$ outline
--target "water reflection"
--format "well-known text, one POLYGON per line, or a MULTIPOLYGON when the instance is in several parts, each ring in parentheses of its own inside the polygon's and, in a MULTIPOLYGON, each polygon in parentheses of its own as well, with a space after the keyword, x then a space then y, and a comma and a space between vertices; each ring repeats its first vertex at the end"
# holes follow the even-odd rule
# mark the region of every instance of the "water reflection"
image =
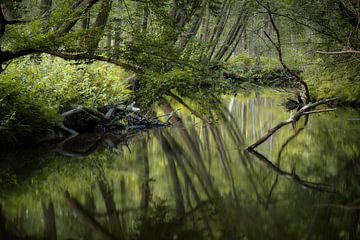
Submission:
POLYGON ((42 150, 3 154, 0 170, 1 197, 0 234, 4 239, 192 239, 359 239, 360 196, 359 145, 360 122, 347 120, 359 117, 359 113, 352 110, 339 110, 335 112, 310 117, 302 122, 295 131, 289 126, 278 132, 252 154, 244 150, 251 143, 257 140, 265 131, 289 116, 279 105, 281 97, 272 94, 224 99, 225 107, 218 124, 206 124, 192 118, 173 128, 155 130, 126 138, 126 142, 111 140, 112 144, 108 144, 109 136, 95 136, 70 140, 61 147, 69 156, 80 154, 81 158, 70 158, 51 151, 42 150), (90 151, 95 143, 97 151, 90 151))

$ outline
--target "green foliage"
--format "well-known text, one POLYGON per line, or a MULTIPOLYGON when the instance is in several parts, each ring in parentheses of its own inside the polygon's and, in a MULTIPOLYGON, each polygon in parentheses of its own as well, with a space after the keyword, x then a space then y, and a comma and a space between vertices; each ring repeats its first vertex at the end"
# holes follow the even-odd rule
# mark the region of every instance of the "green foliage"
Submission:
POLYGON ((44 130, 54 122, 58 117, 54 109, 49 108, 45 109, 45 103, 40 99, 38 99, 35 93, 29 89, 27 85, 18 82, 13 79, 6 79, 5 82, 3 77, 0 82, 0 115, 2 116, 0 120, 0 145, 9 144, 13 144, 19 141, 26 141, 30 138, 44 134, 44 130))
POLYGON ((203 109, 205 111, 216 103, 217 96, 222 93, 225 93, 230 90, 229 82, 222 78, 222 71, 212 71, 209 69, 196 70, 191 68, 174 68, 170 71, 162 74, 155 72, 148 72, 145 74, 141 75, 139 88, 136 93, 142 105, 147 106, 155 102, 160 101, 162 97, 172 91, 176 92, 179 96, 191 99, 195 103, 199 104, 203 109))
POLYGON ((127 75, 122 69, 105 63, 93 63, 88 66, 85 64, 77 64, 69 62, 56 58, 43 56, 34 61, 28 58, 24 61, 19 61, 15 64, 10 65, 8 69, 3 75, 4 79, 10 78, 19 83, 26 85, 27 89, 37 98, 47 103, 46 106, 61 110, 64 110, 82 105, 88 107, 98 107, 103 105, 122 102, 129 96, 130 91, 127 89, 128 85, 124 80, 127 75), (23 71, 16 71, 19 67, 23 71), (40 60, 41 64, 35 62, 40 60))
POLYGON ((317 63, 306 69, 304 76, 308 83, 312 94, 319 98, 326 98, 335 96, 340 97, 345 100, 350 102, 355 101, 360 99, 360 79, 359 74, 360 70, 359 59, 355 57, 350 57, 346 56, 340 57, 334 57, 323 59, 318 59, 317 63))
POLYGON ((244 80, 240 82, 238 81, 234 81, 234 84, 239 85, 243 88, 247 90, 251 90, 255 88, 262 87, 267 86, 265 87, 281 88, 285 87, 290 88, 298 86, 298 84, 295 80, 279 63, 278 59, 274 58, 264 57, 255 58, 250 56, 246 54, 241 54, 231 59, 227 67, 230 71, 244 78, 244 80))
POLYGON ((278 59, 262 56, 257 59, 258 58, 250 56, 247 54, 239 54, 229 60, 228 66, 231 70, 235 71, 240 74, 247 74, 247 73, 251 74, 252 71, 256 71, 260 69, 264 70, 265 71, 270 70, 276 68, 280 68, 281 66, 278 59))
POLYGON ((34 135, 40 135, 57 120, 59 119, 58 113, 80 106, 94 108, 110 104, 120 103, 126 100, 130 97, 130 90, 128 90, 128 85, 124 80, 127 75, 122 69, 105 63, 93 63, 89 65, 81 64, 76 64, 55 58, 44 56, 39 56, 36 58, 26 58, 19 60, 8 66, 7 70, 1 74, 0 84, 1 116, 5 116, 1 119, 0 135, 3 142, 13 143, 17 140, 26 141, 34 135))

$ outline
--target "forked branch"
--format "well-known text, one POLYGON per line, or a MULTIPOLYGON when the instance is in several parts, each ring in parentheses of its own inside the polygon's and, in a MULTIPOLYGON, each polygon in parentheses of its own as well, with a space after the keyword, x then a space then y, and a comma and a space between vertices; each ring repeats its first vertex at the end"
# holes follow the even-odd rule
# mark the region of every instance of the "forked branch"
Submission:
POLYGON ((267 131, 260 139, 248 147, 247 146, 247 150, 253 150, 257 147, 263 143, 269 138, 276 132, 283 127, 292 123, 293 123, 294 126, 295 124, 302 116, 317 113, 319 113, 333 111, 336 109, 328 109, 324 110, 312 111, 311 110, 320 105, 326 104, 334 101, 338 99, 339 98, 330 98, 332 99, 327 99, 319 101, 314 103, 310 103, 304 106, 292 116, 288 119, 281 122, 272 128, 267 131))

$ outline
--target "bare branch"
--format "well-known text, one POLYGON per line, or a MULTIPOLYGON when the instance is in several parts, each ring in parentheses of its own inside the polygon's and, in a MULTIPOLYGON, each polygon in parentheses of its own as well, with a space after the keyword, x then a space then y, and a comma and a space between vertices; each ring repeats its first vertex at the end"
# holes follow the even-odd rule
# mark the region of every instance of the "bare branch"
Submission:
POLYGON ((248 147, 247 148, 248 152, 249 151, 254 149, 263 143, 269 138, 276 132, 283 127, 287 125, 298 121, 301 117, 301 116, 308 115, 313 113, 329 111, 329 110, 333 111, 333 109, 322 110, 314 111, 310 111, 309 113, 309 110, 314 108, 320 105, 329 103, 338 99, 339 98, 330 98, 332 99, 327 99, 319 101, 314 103, 310 103, 301 108, 298 112, 296 112, 293 116, 286 120, 281 122, 277 125, 270 129, 257 141, 248 147))
POLYGON ((303 113, 307 115, 317 113, 331 112, 336 110, 336 108, 332 108, 334 109, 327 109, 321 110, 317 110, 305 112, 303 113))
POLYGON ((348 49, 350 50, 338 51, 334 51, 330 52, 326 51, 316 51, 316 53, 328 55, 339 55, 348 54, 352 54, 356 56, 360 57, 360 51, 358 50, 348 49))
POLYGON ((305 81, 297 74, 288 67, 285 63, 283 59, 283 55, 281 45, 281 41, 280 32, 276 24, 269 6, 260 5, 262 6, 266 9, 270 19, 271 24, 276 34, 277 41, 275 44, 275 42, 265 31, 265 35, 271 42, 275 47, 278 53, 279 60, 284 69, 290 74, 297 79, 298 82, 302 84, 305 90, 306 99, 306 103, 310 103, 310 96, 309 89, 305 81))
POLYGON ((44 53, 48 54, 62 58, 66 60, 94 60, 106 62, 122 67, 125 69, 130 70, 136 72, 141 72, 142 70, 140 67, 121 62, 117 60, 108 57, 102 56, 93 55, 86 53, 73 54, 61 52, 62 51, 43 49, 24 49, 14 52, 7 51, 3 52, 2 51, 2 56, 0 60, 3 62, 11 60, 20 57, 36 53, 44 53))

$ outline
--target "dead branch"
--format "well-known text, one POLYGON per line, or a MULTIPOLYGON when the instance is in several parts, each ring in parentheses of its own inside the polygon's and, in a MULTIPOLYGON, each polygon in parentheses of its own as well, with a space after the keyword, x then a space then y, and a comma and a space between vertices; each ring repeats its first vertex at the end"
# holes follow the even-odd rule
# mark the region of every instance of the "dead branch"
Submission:
POLYGON ((317 110, 304 112, 304 114, 310 115, 311 114, 318 113, 329 112, 337 110, 335 109, 337 108, 333 108, 331 109, 317 110))
POLYGON ((284 69, 291 75, 296 78, 299 83, 304 86, 306 98, 306 103, 310 103, 310 94, 309 89, 305 81, 296 73, 289 68, 286 64, 283 59, 282 47, 280 46, 282 45, 281 41, 280 32, 276 24, 269 6, 268 6, 264 8, 266 9, 270 19, 271 24, 276 34, 277 42, 276 42, 269 36, 267 32, 263 31, 265 35, 274 46, 276 49, 278 53, 279 60, 284 69))
MULTIPOLYGON (((279 123, 279 124, 270 129, 257 141, 248 147, 247 148, 248 152, 250 150, 256 149, 255 148, 263 143, 269 138, 276 132, 283 127, 289 124, 293 123, 294 127, 296 125, 295 124, 302 116, 307 115, 314 113, 318 113, 326 111, 330 111, 327 109, 328 110, 308 111, 320 105, 326 104, 333 101, 337 100, 339 98, 332 98, 330 99, 325 99, 314 103, 310 103, 304 106, 292 116, 288 119, 279 123)), ((332 111, 333 111, 333 109, 329 109, 332 111)))
POLYGON ((108 119, 112 118, 111 117, 114 113, 116 109, 116 106, 115 106, 111 108, 110 108, 106 114, 105 113, 105 118, 108 119))
POLYGON ((75 136, 79 134, 78 132, 72 129, 67 127, 61 122, 57 122, 56 125, 58 127, 71 135, 71 136, 75 136))

